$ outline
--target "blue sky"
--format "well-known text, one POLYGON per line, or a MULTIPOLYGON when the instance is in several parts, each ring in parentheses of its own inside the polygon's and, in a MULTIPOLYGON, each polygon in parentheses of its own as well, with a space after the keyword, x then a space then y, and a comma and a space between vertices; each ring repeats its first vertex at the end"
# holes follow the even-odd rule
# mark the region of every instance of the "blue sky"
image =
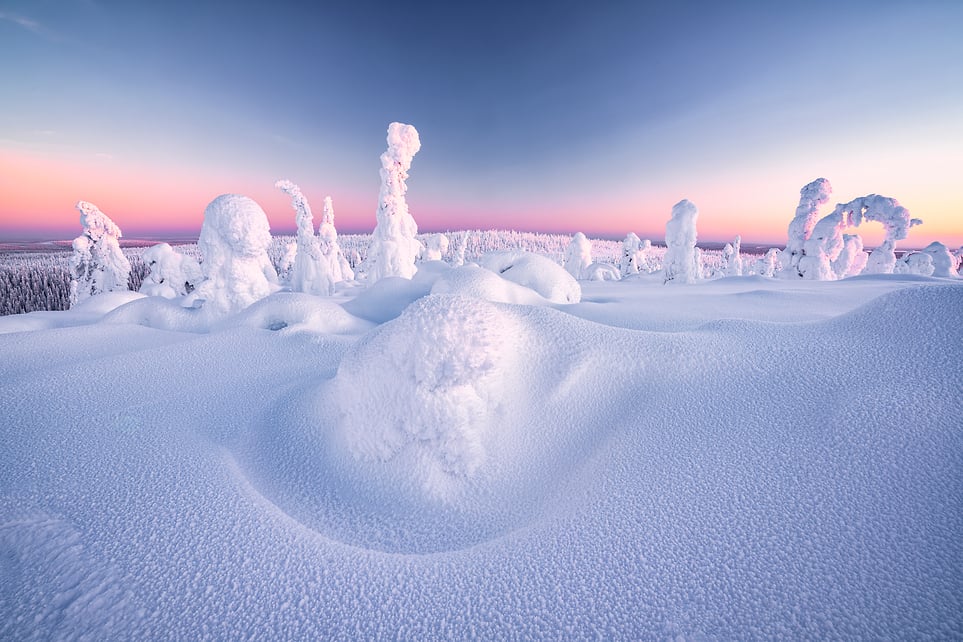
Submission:
POLYGON ((372 228, 386 124, 396 120, 416 125, 423 145, 412 166, 408 200, 422 229, 499 228, 659 236, 673 202, 689 197, 699 206, 701 235, 781 241, 802 185, 821 175, 832 181, 841 202, 872 191, 895 197, 928 223, 930 239, 963 240, 957 214, 963 206, 957 191, 963 159, 963 2, 652 3, 384 3, 107 2, 100 0, 0 1, 0 68, 6 89, 0 112, 0 161, 23 174, 0 200, 0 230, 25 228, 40 218, 69 227, 76 218, 71 202, 91 199, 128 231, 174 226, 199 229, 204 204, 223 191, 246 193, 260 201, 278 230, 294 226, 285 198, 270 187, 281 176, 299 183, 318 210, 324 194, 333 195, 340 229, 372 228))

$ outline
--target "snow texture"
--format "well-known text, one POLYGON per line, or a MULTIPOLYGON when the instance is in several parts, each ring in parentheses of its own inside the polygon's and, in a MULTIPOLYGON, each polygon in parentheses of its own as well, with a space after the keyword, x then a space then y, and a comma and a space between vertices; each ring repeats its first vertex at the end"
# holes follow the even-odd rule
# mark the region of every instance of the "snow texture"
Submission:
POLYGON ((364 272, 369 283, 391 276, 411 278, 416 270, 415 263, 424 248, 415 237, 417 233, 417 224, 409 212, 405 196, 407 189, 406 181, 413 157, 421 147, 418 131, 411 125, 394 122, 389 125, 387 139, 388 148, 381 156, 381 184, 376 226, 373 232, 364 266, 364 272))
POLYGON ((198 245, 203 258, 202 267, 205 279, 185 300, 185 306, 202 305, 208 315, 221 316, 236 312, 277 290, 277 275, 267 253, 271 240, 268 218, 258 204, 248 197, 227 193, 214 199, 205 209, 198 245))
POLYGON ((122 235, 120 228, 94 204, 80 200, 75 206, 80 213, 80 222, 84 232, 73 241, 73 255, 70 262, 71 272, 70 299, 71 307, 93 296, 106 292, 128 290, 128 279, 131 267, 129 261, 120 249, 119 240, 122 235))
MULTIPOLYGON (((140 324, 146 310, 199 320, 202 310, 132 292, 104 293, 68 311, 0 317, 0 640, 69 639, 958 639, 963 637, 963 436, 961 430, 963 368, 963 281, 906 275, 866 275, 829 283, 744 276, 667 289, 657 275, 616 281, 582 282, 582 302, 561 306, 491 303, 475 297, 423 293, 381 326, 359 320, 333 299, 280 291, 195 333, 140 324)), ((429 261, 413 279, 383 279, 425 290, 482 268, 452 268, 429 261)))
POLYGON ((694 204, 685 199, 673 206, 670 220, 666 223, 666 241, 667 249, 663 262, 663 274, 665 283, 692 283, 701 278, 701 264, 696 248, 697 234, 696 227, 698 215, 698 210, 694 204))

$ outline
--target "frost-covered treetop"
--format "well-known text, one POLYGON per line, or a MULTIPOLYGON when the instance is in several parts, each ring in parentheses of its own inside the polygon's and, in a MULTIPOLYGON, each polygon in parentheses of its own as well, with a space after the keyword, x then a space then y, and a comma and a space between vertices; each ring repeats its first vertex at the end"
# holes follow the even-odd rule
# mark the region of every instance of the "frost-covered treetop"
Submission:
POLYGON ((266 252, 272 241, 268 220, 260 206, 253 200, 243 195, 225 194, 216 198, 206 207, 198 245, 207 262, 212 255, 220 254, 226 250, 235 256, 259 257, 266 252))
POLYGON ((830 182, 824 178, 819 178, 802 187, 800 191, 800 199, 795 212, 795 216, 790 223, 788 231, 788 238, 786 250, 792 255, 800 252, 805 242, 811 234, 817 220, 819 206, 828 202, 833 191, 830 182))
POLYGON ((381 156, 382 165, 387 169, 391 169, 396 164, 400 166, 405 174, 401 180, 407 179, 407 172, 410 168, 413 157, 419 151, 421 146, 418 132, 414 126, 393 121, 389 126, 387 134, 387 140, 388 148, 381 156))
POLYGON ((95 205, 89 202, 80 200, 76 205, 76 209, 80 212, 80 222, 84 230, 84 234, 97 241, 105 235, 117 238, 122 238, 122 233, 119 227, 105 214, 95 205))

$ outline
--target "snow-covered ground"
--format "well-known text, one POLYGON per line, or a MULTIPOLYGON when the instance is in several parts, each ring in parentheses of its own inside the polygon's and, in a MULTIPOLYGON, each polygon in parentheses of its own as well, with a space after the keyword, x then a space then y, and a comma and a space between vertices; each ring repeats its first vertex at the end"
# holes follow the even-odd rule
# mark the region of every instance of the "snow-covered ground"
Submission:
POLYGON ((739 277, 664 286, 661 273, 581 285, 581 303, 550 303, 522 284, 474 267, 453 271, 428 263, 414 280, 389 279, 364 291, 343 288, 333 299, 281 291, 215 323, 166 299, 119 292, 95 296, 71 311, 0 317, 0 639, 621 639, 959 639, 963 634, 963 288, 961 280, 881 274, 828 282, 739 277))

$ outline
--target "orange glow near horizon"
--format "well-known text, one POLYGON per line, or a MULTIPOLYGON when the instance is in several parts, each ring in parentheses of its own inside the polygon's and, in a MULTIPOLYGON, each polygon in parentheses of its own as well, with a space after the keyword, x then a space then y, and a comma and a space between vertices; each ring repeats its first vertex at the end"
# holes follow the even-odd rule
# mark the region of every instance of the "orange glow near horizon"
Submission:
MULTIPOLYGON (((267 213, 275 234, 293 234, 295 226, 289 199, 273 187, 274 177, 231 177, 214 171, 185 168, 135 166, 111 159, 57 157, 0 149, 0 238, 71 238, 79 228, 78 199, 92 201, 119 225, 127 238, 198 235, 206 205, 220 193, 242 193, 256 200, 267 213)), ((592 201, 591 194, 559 203, 533 202, 447 205, 418 190, 417 176, 410 181, 409 205, 420 229, 425 232, 467 229, 515 229, 521 231, 560 233, 584 232, 590 236, 620 238, 630 231, 660 243, 673 203, 687 197, 700 208, 698 231, 700 241, 730 242, 738 233, 746 243, 782 245, 798 199, 799 186, 815 177, 787 179, 783 170, 757 178, 758 188, 745 192, 746 176, 724 175, 692 182, 696 189, 670 182, 656 189, 607 192, 607 198, 592 201)), ((937 239, 952 249, 963 246, 963 227, 959 218, 948 214, 963 209, 957 195, 945 197, 924 180, 909 184, 908 194, 892 194, 925 224, 912 228, 909 237, 898 244, 899 248, 922 247, 937 239)), ((375 223, 376 194, 334 194, 336 224, 343 232, 370 231, 375 223)), ((870 221, 856 230, 868 247, 883 241, 883 227, 870 221)), ((318 222, 325 193, 302 183, 318 222)), ((846 177, 838 192, 841 201, 864 195, 850 192, 863 183, 846 177)), ((836 198, 821 209, 828 214, 836 198)))

